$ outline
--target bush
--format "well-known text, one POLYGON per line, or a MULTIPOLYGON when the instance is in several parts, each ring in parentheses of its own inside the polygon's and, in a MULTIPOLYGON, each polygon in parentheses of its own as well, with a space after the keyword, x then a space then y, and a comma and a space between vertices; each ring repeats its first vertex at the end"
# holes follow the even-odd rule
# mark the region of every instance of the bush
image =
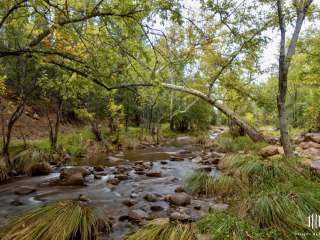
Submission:
POLYGON ((156 219, 152 221, 144 227, 133 234, 127 237, 126 240, 183 240, 196 240, 196 229, 194 225, 189 223, 182 223, 175 221, 170 221, 166 218, 159 218, 161 219, 156 219))
POLYGON ((13 240, 17 239, 22 240, 34 240, 38 239, 45 240, 91 240, 98 239, 99 233, 103 231, 108 232, 111 230, 111 223, 105 216, 104 212, 91 207, 81 202, 69 201, 60 202, 37 208, 26 213, 16 219, 4 228, 4 234, 1 239, 4 240, 13 240))

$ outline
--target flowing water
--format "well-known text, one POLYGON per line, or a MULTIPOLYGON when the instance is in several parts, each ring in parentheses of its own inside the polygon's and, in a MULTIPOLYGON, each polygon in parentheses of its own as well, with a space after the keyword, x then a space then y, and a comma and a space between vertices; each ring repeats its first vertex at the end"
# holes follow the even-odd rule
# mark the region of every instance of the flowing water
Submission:
MULTIPOLYGON (((59 168, 52 173, 46 176, 36 177, 24 177, 16 178, 7 183, 0 186, 0 225, 4 224, 15 215, 21 214, 25 211, 34 207, 53 202, 70 199, 77 199, 80 193, 86 195, 90 200, 90 204, 105 210, 108 215, 113 219, 114 225, 114 230, 112 234, 103 238, 106 239, 122 239, 124 235, 133 230, 137 229, 138 225, 130 222, 125 217, 130 209, 143 209, 148 213, 150 218, 163 217, 167 216, 168 212, 172 208, 163 198, 165 195, 174 193, 176 187, 183 184, 185 177, 192 173, 194 169, 198 168, 199 164, 192 162, 191 158, 200 154, 200 148, 191 144, 190 139, 186 138, 179 138, 177 143, 169 146, 161 147, 156 147, 124 152, 118 160, 112 163, 104 159, 106 165, 109 165, 101 175, 101 179, 95 179, 92 174, 87 179, 87 186, 63 186, 49 184, 59 178, 59 168), (133 167, 135 161, 139 161, 152 162, 152 171, 161 171, 161 177, 148 177, 144 175, 135 174, 133 167), (105 183, 109 178, 113 178, 114 174, 118 172, 119 168, 124 168, 129 177, 127 180, 121 181, 119 185, 115 186, 111 186, 105 183), (26 195, 17 195, 13 192, 20 186, 26 186, 35 188, 36 192, 26 195), (148 193, 155 193, 159 195, 159 201, 151 203, 144 200, 143 196, 148 193), (131 207, 123 206, 122 200, 131 199, 137 203, 131 207), (170 155, 177 155, 181 156, 186 160, 180 161, 170 161, 170 155), (151 205, 161 206, 164 211, 154 212, 149 209, 151 205), (20 202, 24 205, 18 206, 13 206, 12 201, 20 202)), ((191 206, 189 208, 190 215, 197 216, 207 211, 209 207, 219 207, 219 204, 214 203, 212 199, 205 199, 193 198, 191 206), (200 205, 202 210, 195 210, 194 205, 200 205)), ((213 168, 211 174, 215 176, 219 172, 213 168)))

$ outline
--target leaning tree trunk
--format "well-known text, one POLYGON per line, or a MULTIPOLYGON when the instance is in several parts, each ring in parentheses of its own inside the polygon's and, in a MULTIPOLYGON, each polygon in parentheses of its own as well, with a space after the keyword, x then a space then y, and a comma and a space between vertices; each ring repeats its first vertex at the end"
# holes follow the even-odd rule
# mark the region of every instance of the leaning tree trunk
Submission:
POLYGON ((162 86, 168 89, 174 90, 176 91, 188 93, 198 97, 202 99, 216 108, 227 116, 246 132, 247 135, 254 141, 268 141, 270 140, 266 138, 260 133, 252 126, 247 123, 239 116, 234 112, 216 100, 197 90, 181 86, 173 85, 174 84, 161 83, 162 86))
POLYGON ((2 155, 5 161, 7 167, 10 168, 11 166, 9 148, 11 140, 12 131, 14 126, 17 121, 21 116, 23 113, 25 105, 25 101, 22 101, 17 107, 15 111, 13 113, 8 121, 6 132, 5 130, 4 123, 4 119, 2 119, 3 131, 2 129, 3 139, 2 155))

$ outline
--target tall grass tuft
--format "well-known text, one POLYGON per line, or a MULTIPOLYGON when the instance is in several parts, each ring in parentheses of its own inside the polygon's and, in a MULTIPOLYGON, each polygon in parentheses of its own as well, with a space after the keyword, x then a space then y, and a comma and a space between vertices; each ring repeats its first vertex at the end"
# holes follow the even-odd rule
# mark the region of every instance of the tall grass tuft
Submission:
POLYGON ((14 168, 18 173, 22 174, 26 174, 30 176, 32 176, 32 168, 34 164, 41 163, 46 164, 49 160, 49 156, 50 155, 45 152, 32 148, 30 148, 17 154, 12 160, 14 168))
POLYGON ((252 151, 256 152, 260 150, 262 148, 266 146, 266 144, 265 143, 257 142, 253 142, 250 138, 246 136, 242 136, 233 138, 228 134, 223 134, 218 137, 217 142, 217 143, 220 147, 220 149, 226 152, 234 152, 243 151, 247 152, 252 151))
POLYGON ((103 211, 99 211, 83 203, 74 201, 67 201, 63 202, 60 202, 37 208, 26 213, 12 222, 4 228, 4 234, 1 239, 4 240, 61 240, 92 240, 99 239, 99 233, 103 231, 108 233, 111 229, 111 223, 106 217, 103 211))
POLYGON ((1 160, 0 163, 0 183, 8 179, 9 178, 8 169, 5 165, 6 164, 1 163, 1 160))
POLYGON ((198 170, 199 171, 196 171, 186 179, 186 185, 191 188, 192 192, 199 195, 212 196, 223 196, 221 197, 227 196, 233 193, 237 190, 239 190, 239 187, 235 178, 231 176, 223 175, 215 177, 209 175, 207 172, 198 170))
POLYGON ((275 239, 282 239, 277 236, 278 235, 276 231, 269 231, 267 232, 243 220, 238 217, 228 214, 224 212, 219 212, 215 211, 210 213, 201 219, 196 223, 200 233, 210 236, 210 239, 219 240, 226 240, 224 239, 233 240, 243 240, 252 239, 256 240, 275 239))
POLYGON ((156 219, 147 224, 146 226, 139 230, 135 233, 127 237, 126 240, 182 240, 196 240, 196 229, 194 224, 186 223, 182 223, 175 221, 170 221, 166 218, 159 218, 161 219, 156 219))

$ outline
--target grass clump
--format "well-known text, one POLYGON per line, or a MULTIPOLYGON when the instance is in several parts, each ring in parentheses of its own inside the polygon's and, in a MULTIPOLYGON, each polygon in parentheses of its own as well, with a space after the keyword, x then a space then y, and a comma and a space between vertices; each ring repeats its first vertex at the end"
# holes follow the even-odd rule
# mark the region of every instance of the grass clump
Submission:
POLYGON ((147 224, 146 226, 139 230, 135 233, 127 237, 126 240, 182 240, 196 240, 196 229, 194 224, 186 223, 181 223, 177 221, 171 221, 167 218, 159 218, 161 219, 156 219, 147 224))
POLYGON ((223 196, 221 197, 227 196, 234 192, 234 191, 238 189, 238 185, 236 179, 231 176, 223 175, 215 177, 209 175, 206 171, 199 170, 197 171, 196 171, 186 179, 186 185, 191 188, 192 192, 199 195, 212 196, 223 196))
POLYGON ((48 162, 50 158, 49 156, 50 155, 45 152, 32 148, 29 149, 21 152, 15 156, 12 160, 13 166, 17 173, 22 174, 26 174, 29 176, 37 175, 38 170, 40 170, 44 173, 49 173, 51 169, 50 164, 49 166, 48 162))
POLYGON ((238 211, 240 215, 255 223, 262 228, 273 228, 282 233, 286 237, 283 239, 313 239, 309 237, 312 233, 312 229, 308 227, 307 217, 312 214, 320 211, 320 201, 311 194, 306 192, 300 193, 291 191, 288 189, 274 188, 274 187, 268 190, 262 191, 249 195, 238 203, 238 211), (305 236, 296 237, 296 232, 309 233, 305 236))
POLYGON ((8 179, 9 178, 8 169, 5 165, 6 164, 1 163, 1 160, 0 163, 0 183, 8 179))
POLYGON ((222 134, 222 135, 218 137, 217 142, 218 146, 220 146, 221 150, 225 151, 226 152, 234 152, 243 151, 247 152, 251 151, 256 152, 267 145, 266 143, 260 142, 253 142, 248 136, 232 137, 228 134, 222 134))
POLYGON ((1 239, 4 240, 52 240, 92 240, 99 239, 99 234, 103 231, 108 233, 111 229, 111 222, 105 217, 104 213, 83 203, 74 201, 66 201, 52 204, 38 208, 26 213, 9 224, 4 230, 4 234, 1 239))
POLYGON ((201 234, 205 234, 209 236, 213 240, 223 240, 227 239, 232 240, 243 240, 252 239, 256 240, 273 239, 281 239, 276 237, 277 233, 274 231, 268 231, 268 233, 249 223, 243 220, 238 217, 228 214, 224 212, 219 212, 215 211, 210 213, 206 216, 201 219, 197 222, 197 226, 201 234))

